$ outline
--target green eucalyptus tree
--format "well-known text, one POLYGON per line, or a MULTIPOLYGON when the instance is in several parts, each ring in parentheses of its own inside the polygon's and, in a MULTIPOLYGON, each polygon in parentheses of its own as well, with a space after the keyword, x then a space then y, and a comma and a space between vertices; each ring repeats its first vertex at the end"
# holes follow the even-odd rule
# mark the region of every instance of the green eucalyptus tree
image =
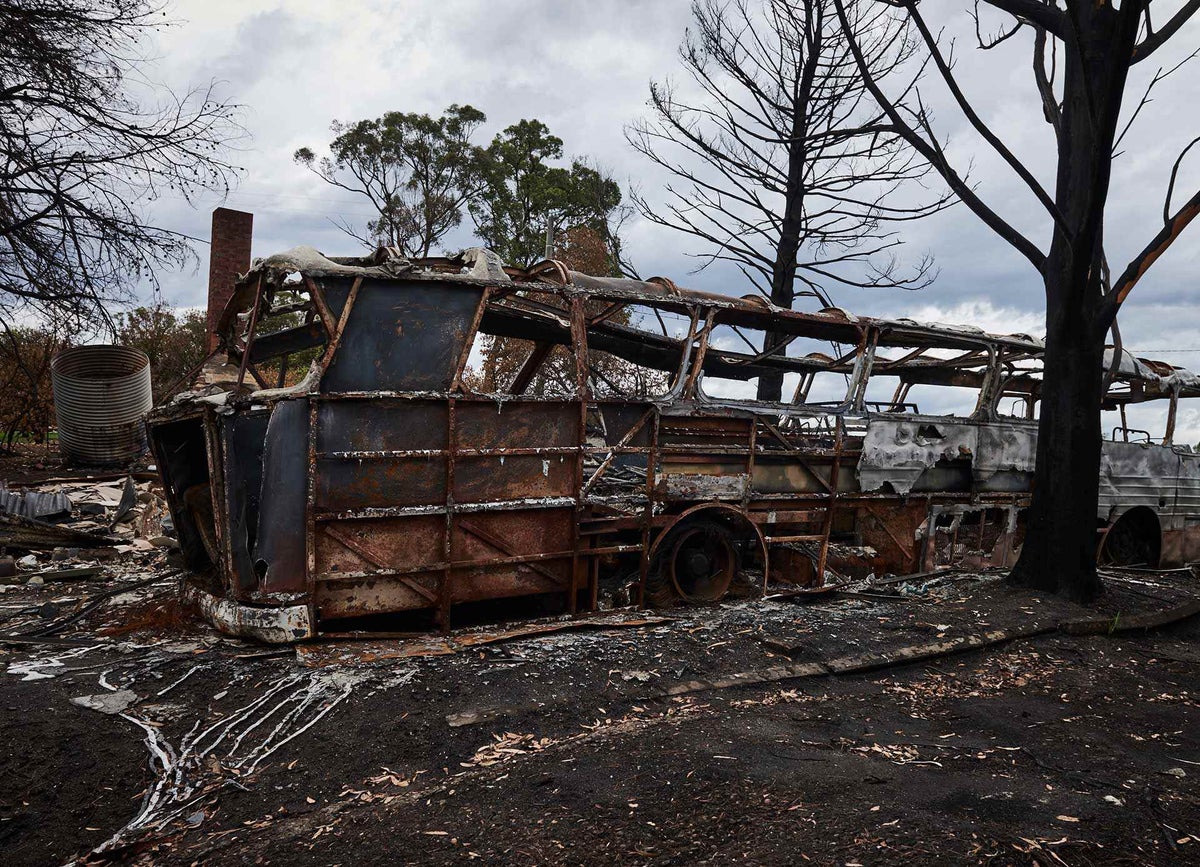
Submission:
POLYGON ((349 123, 334 122, 330 129, 336 134, 329 146, 330 155, 320 158, 308 147, 297 149, 293 158, 333 186, 365 196, 379 216, 367 223, 366 232, 345 222, 337 224, 348 234, 369 246, 397 246, 408 256, 428 256, 447 234, 462 223, 464 209, 481 187, 480 150, 470 139, 486 118, 485 114, 470 105, 451 105, 440 117, 408 112, 388 112, 381 117, 349 123))

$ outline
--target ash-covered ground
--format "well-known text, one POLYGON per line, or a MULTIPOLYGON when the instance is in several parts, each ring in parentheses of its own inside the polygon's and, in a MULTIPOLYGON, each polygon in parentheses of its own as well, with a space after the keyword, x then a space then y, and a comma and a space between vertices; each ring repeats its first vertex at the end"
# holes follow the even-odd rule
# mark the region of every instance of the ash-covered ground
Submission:
POLYGON ((0 843, 6 864, 104 863, 177 864, 573 863, 823 863, 1170 864, 1200 861, 1200 719, 1194 690, 1200 665, 1197 617, 1157 628, 1122 631, 1136 616, 1178 608, 1195 598, 1196 580, 1189 572, 1112 574, 1100 606, 1087 609, 1007 588, 999 575, 951 575, 809 598, 750 600, 662 612, 614 611, 581 628, 568 622, 484 626, 429 638, 324 642, 275 649, 223 638, 178 607, 164 551, 131 550, 85 582, 15 585, 0 594, 0 629, 10 637, 62 623, 105 592, 117 591, 40 642, 6 644, 0 662, 0 843), (1081 619, 1108 623, 1098 634, 1069 635, 1055 626, 1081 619), (995 644, 944 655, 989 634, 995 644), (929 659, 903 662, 924 647, 929 659))

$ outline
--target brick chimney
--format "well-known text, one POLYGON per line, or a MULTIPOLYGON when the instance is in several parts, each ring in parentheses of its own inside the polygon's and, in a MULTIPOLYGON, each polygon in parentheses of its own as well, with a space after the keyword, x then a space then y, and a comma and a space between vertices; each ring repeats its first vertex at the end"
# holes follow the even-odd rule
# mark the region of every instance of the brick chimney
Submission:
POLYGON ((216 327, 221 314, 232 295, 238 278, 250 269, 253 222, 253 214, 221 207, 213 210, 211 234, 207 319, 209 337, 208 348, 211 352, 217 345, 216 327))

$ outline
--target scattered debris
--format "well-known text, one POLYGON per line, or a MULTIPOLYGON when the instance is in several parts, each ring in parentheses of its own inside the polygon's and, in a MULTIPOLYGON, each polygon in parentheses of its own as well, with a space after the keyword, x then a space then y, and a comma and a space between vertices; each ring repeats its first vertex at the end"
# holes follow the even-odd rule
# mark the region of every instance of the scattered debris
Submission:
POLYGON ((99 694, 79 696, 71 699, 73 704, 106 714, 113 715, 122 713, 139 700, 138 694, 128 689, 119 689, 114 691, 99 694))
POLYGON ((15 492, 9 490, 7 483, 0 479, 0 513, 44 521, 52 521, 68 517, 72 510, 72 503, 69 497, 61 490, 50 492, 27 490, 15 492))
POLYGON ((312 668, 356 661, 366 663, 388 660, 448 655, 470 648, 568 631, 607 630, 659 625, 671 622, 673 618, 658 616, 649 617, 641 616, 602 615, 547 623, 534 622, 512 627, 463 631, 447 637, 420 636, 399 640, 380 639, 371 633, 334 635, 335 639, 357 638, 363 641, 351 649, 335 644, 322 643, 297 645, 296 654, 303 664, 312 668))
POLYGON ((0 546, 20 550, 42 550, 60 547, 99 547, 117 544, 117 541, 109 537, 11 515, 1 514, 0 519, 0 546))

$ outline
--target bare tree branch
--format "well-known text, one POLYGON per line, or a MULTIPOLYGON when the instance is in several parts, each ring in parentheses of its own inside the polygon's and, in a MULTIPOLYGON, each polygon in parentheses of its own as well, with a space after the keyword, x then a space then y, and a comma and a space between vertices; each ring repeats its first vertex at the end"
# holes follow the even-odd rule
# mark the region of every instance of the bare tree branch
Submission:
POLYGON ((906 0, 906 6, 932 57, 935 65, 963 113, 975 129, 1009 165, 1026 184, 1057 224, 1065 229, 1065 220, 1053 200, 1033 175, 981 119, 964 95, 953 74, 950 66, 943 57, 937 42, 927 26, 915 0, 906 0))
POLYGON ((1200 0, 1189 0, 1161 29, 1154 31, 1149 29, 1149 3, 1146 7, 1147 35, 1133 47, 1132 63, 1138 63, 1145 59, 1164 44, 1185 24, 1200 10, 1200 0))
POLYGON ((1099 324, 1106 330, 1115 318, 1120 307, 1144 274, 1169 248, 1184 230, 1200 213, 1200 189, 1166 222, 1163 227, 1133 260, 1129 264, 1115 283, 1112 291, 1106 298, 1106 303, 1099 324))
POLYGON ((45 0, 36 4, 0 0, 0 318, 23 306, 51 318, 113 329, 108 306, 129 299, 132 286, 143 280, 155 286, 160 266, 183 264, 193 258, 190 237, 149 224, 143 210, 162 196, 178 196, 191 203, 201 192, 227 193, 238 171, 223 155, 244 133, 236 120, 240 109, 222 100, 211 85, 176 94, 157 88, 155 105, 134 97, 148 86, 140 74, 142 41, 163 24, 162 9, 154 0, 45 0))
POLYGON ((1061 10, 1040 0, 983 0, 989 5, 1008 13, 1021 20, 1027 21, 1061 38, 1065 38, 1066 22, 1066 16, 1061 10))
POLYGON ((1055 129, 1056 139, 1061 136, 1062 122, 1062 109, 1054 88, 1055 71, 1053 66, 1055 46, 1051 45, 1051 67, 1047 70, 1046 49, 1048 40, 1046 31, 1040 27, 1035 27, 1033 67, 1035 83, 1042 101, 1044 118, 1055 129))
MULTIPOLYGON (((866 237, 882 237, 881 224, 917 218, 945 206, 946 196, 924 204, 903 204, 894 196, 905 182, 920 179, 928 170, 881 119, 861 82, 829 0, 800 0, 794 3, 700 0, 693 4, 694 26, 680 50, 682 65, 704 98, 683 100, 675 84, 653 83, 649 94, 653 117, 627 128, 626 135, 632 145, 678 181, 666 187, 668 202, 660 206, 639 195, 635 199, 647 220, 691 234, 714 247, 701 255, 702 267, 715 262, 733 261, 757 282, 767 280, 774 303, 791 307, 803 248, 839 248, 845 254, 823 258, 851 270, 846 285, 872 285, 873 274, 882 287, 904 282, 896 269, 870 267, 870 250, 859 243, 866 237)), ((858 14, 859 36, 870 43, 874 71, 883 76, 898 75, 912 53, 912 44, 885 7, 862 1, 858 14)), ((922 286, 929 269, 920 266, 912 273, 913 286, 922 286)))
MULTIPOLYGON (((851 40, 850 47, 867 87, 899 133, 916 151, 920 153, 943 178, 956 196, 987 225, 1022 254, 1040 271, 1045 263, 1045 254, 986 204, 982 200, 949 163, 935 138, 925 135, 930 132, 923 108, 916 116, 918 123, 924 127, 924 133, 920 132, 906 121, 896 105, 883 92, 871 74, 861 50, 855 41, 851 40)), ((848 26, 843 0, 833 0, 844 26, 848 26)))

